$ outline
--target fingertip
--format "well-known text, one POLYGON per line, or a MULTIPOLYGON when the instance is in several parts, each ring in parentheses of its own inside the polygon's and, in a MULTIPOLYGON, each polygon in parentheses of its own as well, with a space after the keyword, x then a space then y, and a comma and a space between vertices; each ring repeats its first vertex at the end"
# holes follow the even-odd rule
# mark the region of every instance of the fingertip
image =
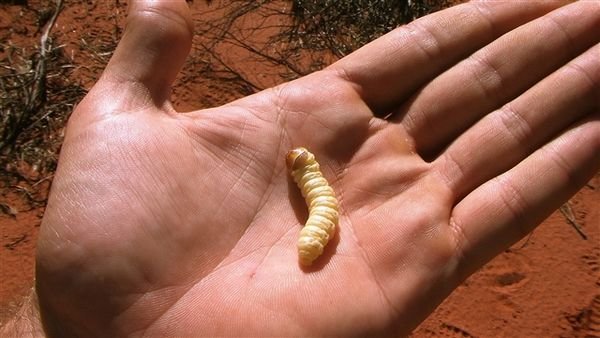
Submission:
POLYGON ((123 84, 131 84, 131 88, 138 94, 140 85, 146 89, 151 99, 155 104, 159 105, 169 98, 171 86, 190 51, 193 34, 193 24, 189 8, 185 0, 142 0, 131 2, 124 34, 103 74, 103 80, 117 84, 122 91, 123 84))

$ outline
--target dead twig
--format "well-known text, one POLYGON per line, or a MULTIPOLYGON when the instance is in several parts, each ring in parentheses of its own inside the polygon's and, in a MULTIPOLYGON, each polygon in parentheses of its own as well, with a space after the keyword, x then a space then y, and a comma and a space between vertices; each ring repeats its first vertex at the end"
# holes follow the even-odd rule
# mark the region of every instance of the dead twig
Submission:
POLYGON ((560 207, 560 211, 568 222, 578 233, 582 238, 582 239, 587 240, 587 236, 583 231, 582 227, 577 222, 572 210, 569 202, 567 202, 560 207))
POLYGON ((9 204, 0 202, 0 211, 14 218, 16 218, 17 213, 18 215, 18 210, 9 204))
POLYGON ((54 175, 55 174, 51 174, 39 180, 33 184, 32 185, 31 187, 34 188, 45 181, 51 181, 53 179, 54 175))
POLYGON ((11 242, 4 245, 4 247, 10 250, 14 250, 19 244, 26 241, 28 236, 25 234, 22 235, 13 239, 12 240, 11 242))

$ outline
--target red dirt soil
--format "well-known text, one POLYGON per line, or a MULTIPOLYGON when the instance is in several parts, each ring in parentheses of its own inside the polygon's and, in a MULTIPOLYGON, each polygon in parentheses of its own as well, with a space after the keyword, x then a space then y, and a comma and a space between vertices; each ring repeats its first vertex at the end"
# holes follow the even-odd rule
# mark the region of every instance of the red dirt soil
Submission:
MULTIPOLYGON (((599 337, 600 331, 600 173, 567 204, 576 222, 588 239, 584 240, 565 216, 569 212, 555 212, 538 229, 488 264, 464 283, 413 333, 412 337, 599 337)), ((35 245, 52 173, 40 173, 26 163, 2 164, 0 171, 13 178, 0 182, 0 307, 0 326, 15 312, 23 298, 33 286, 35 245)), ((59 44, 64 44, 64 54, 75 66, 70 77, 87 89, 95 82, 121 33, 124 22, 125 6, 118 2, 73 0, 66 3, 52 34, 59 44)), ((194 49, 174 90, 174 104, 182 111, 219 105, 239 97, 241 91, 239 85, 208 79, 197 72, 199 49, 194 49)), ((0 41, 33 49, 38 44, 39 34, 31 11, 20 5, 0 5, 0 41)), ((251 63, 248 53, 239 50, 228 53, 230 64, 236 64, 237 70, 262 87, 267 87, 281 81, 259 77, 273 69, 259 63, 251 63)), ((192 4, 196 21, 211 15, 218 16, 218 12, 200 14, 207 9, 205 2, 197 1, 192 4)), ((43 6, 51 8, 53 1, 29 1, 29 7, 43 6)), ((202 41, 195 37, 195 45, 202 41)))

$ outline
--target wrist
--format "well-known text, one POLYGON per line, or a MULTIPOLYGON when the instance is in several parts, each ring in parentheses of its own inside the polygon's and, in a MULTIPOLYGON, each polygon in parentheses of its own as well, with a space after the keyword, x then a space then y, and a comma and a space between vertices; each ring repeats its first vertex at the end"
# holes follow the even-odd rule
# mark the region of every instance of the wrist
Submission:
POLYGON ((45 335, 40 319, 38 300, 35 288, 33 288, 29 295, 25 298, 23 303, 15 315, 4 324, 0 329, 0 337, 45 337, 45 335))

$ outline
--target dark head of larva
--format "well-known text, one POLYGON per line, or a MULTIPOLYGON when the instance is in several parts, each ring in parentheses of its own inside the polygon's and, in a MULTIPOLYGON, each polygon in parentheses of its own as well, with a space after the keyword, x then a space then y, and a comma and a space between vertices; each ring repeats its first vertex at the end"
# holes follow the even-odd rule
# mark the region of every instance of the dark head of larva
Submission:
POLYGON ((286 158, 286 162, 287 166, 290 171, 296 170, 305 166, 309 163, 307 163, 310 159, 311 155, 306 148, 301 147, 288 151, 286 158))

